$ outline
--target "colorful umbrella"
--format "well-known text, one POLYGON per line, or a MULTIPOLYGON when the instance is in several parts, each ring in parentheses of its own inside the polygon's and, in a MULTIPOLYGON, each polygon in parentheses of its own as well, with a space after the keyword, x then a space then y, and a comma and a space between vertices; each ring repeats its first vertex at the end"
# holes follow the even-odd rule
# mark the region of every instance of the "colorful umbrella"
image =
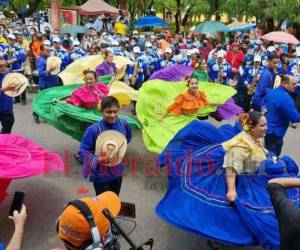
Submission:
POLYGON ((242 22, 233 22, 235 23, 228 24, 227 27, 229 28, 229 32, 233 32, 249 30, 255 29, 255 24, 248 23, 242 22))
POLYGON ((282 43, 287 43, 296 45, 300 43, 298 39, 292 35, 286 32, 280 31, 276 31, 268 33, 261 37, 261 38, 265 40, 277 42, 282 43))
POLYGON ((76 34, 81 33, 85 33, 89 31, 89 29, 87 27, 83 26, 71 25, 73 26, 69 26, 61 29, 60 32, 60 33, 64 34, 65 33, 76 34))
POLYGON ((196 27, 194 30, 194 32, 202 34, 208 34, 215 35, 217 31, 218 32, 228 32, 229 30, 229 29, 224 23, 216 21, 209 21, 202 23, 196 26, 196 27))
POLYGON ((162 19, 156 16, 146 16, 141 18, 135 22, 135 27, 139 28, 146 27, 163 27, 168 26, 168 23, 162 19))

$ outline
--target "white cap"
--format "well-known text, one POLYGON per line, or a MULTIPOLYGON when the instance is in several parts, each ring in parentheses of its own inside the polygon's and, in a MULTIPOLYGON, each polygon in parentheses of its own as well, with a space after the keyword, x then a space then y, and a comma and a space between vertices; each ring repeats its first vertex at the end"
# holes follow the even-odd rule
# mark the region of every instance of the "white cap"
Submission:
POLYGON ((272 53, 276 50, 274 46, 269 46, 267 49, 267 51, 272 53))
POLYGON ((60 38, 56 36, 53 38, 53 44, 55 42, 60 43, 60 38))
POLYGON ((150 42, 146 42, 145 45, 145 47, 149 47, 147 48, 152 47, 152 43, 150 42))
POLYGON ((165 53, 169 53, 172 54, 172 49, 170 48, 166 48, 165 51, 165 53))
POLYGON ((193 49, 192 50, 192 54, 199 54, 199 49, 195 48, 193 49))
POLYGON ((113 49, 111 47, 107 47, 106 50, 112 52, 113 52, 113 49))
POLYGON ((79 46, 80 44, 81 43, 77 40, 76 39, 73 43, 73 46, 79 46))
POLYGON ((136 30, 134 30, 133 33, 133 35, 138 35, 138 31, 136 30))
POLYGON ((187 56, 191 56, 193 54, 193 50, 192 49, 187 51, 187 56))
POLYGON ((139 47, 137 46, 136 45, 133 49, 133 52, 136 53, 140 53, 141 51, 139 47))
POLYGON ((7 38, 15 40, 16 39, 15 35, 10 33, 11 34, 8 34, 7 38))
POLYGON ((220 57, 224 58, 224 53, 222 51, 218 51, 217 53, 217 57, 220 58, 220 57))
POLYGON ((113 47, 114 46, 119 46, 119 42, 115 39, 113 39, 111 43, 113 47))
POLYGON ((51 42, 48 40, 44 40, 43 44, 49 46, 51 46, 51 42))
POLYGON ((257 55, 254 57, 254 62, 261 62, 261 56, 257 55))

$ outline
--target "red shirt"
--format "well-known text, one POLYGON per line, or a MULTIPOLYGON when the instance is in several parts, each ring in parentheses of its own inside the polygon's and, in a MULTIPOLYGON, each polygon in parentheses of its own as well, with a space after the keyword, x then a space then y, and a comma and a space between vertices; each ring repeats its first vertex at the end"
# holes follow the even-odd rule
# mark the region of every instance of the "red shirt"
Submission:
POLYGON ((210 46, 206 46, 208 47, 202 47, 199 49, 200 55, 201 53, 203 60, 204 58, 207 63, 208 59, 208 56, 211 50, 212 50, 210 46))
POLYGON ((231 65, 233 70, 238 70, 241 64, 243 63, 244 59, 244 55, 242 51, 238 51, 235 55, 233 51, 229 51, 226 55, 225 58, 227 62, 231 65))

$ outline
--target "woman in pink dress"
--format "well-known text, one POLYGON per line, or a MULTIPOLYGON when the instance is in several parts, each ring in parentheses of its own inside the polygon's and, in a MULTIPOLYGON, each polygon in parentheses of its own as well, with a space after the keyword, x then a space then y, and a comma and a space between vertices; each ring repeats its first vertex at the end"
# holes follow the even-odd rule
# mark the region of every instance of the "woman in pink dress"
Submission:
POLYGON ((73 105, 78 106, 85 108, 96 108, 104 97, 108 95, 109 91, 109 88, 105 84, 96 82, 96 72, 91 70, 87 70, 83 72, 85 79, 85 84, 81 87, 77 89, 72 93, 71 97, 65 101, 73 105))
POLYGON ((26 138, 22 136, 11 134, 1 134, 0 137, 0 203, 3 201, 6 195, 6 190, 13 179, 26 178, 44 173, 50 175, 52 171, 64 171, 64 163, 60 155, 49 151, 45 149, 40 146, 35 144, 26 138))

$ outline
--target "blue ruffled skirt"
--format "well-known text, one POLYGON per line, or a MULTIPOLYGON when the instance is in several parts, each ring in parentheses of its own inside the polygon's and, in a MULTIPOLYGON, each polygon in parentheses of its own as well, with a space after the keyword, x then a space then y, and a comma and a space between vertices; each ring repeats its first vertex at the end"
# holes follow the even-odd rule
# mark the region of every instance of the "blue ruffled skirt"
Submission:
MULTIPOLYGON (((289 157, 285 156, 275 162, 270 158, 261 163, 256 173, 239 175, 236 182, 238 198, 234 203, 229 203, 226 199, 227 188, 225 170, 222 166, 225 152, 221 143, 230 139, 241 131, 239 125, 232 126, 227 125, 217 128, 206 122, 194 121, 178 132, 159 157, 159 164, 166 167, 169 174, 169 183, 167 192, 156 208, 157 214, 164 220, 172 224, 200 235, 206 238, 230 245, 261 245, 266 249, 279 249, 279 234, 277 222, 269 195, 266 189, 267 181, 271 178, 278 177, 297 176, 298 168, 295 162, 289 157)), ((289 197, 300 204, 300 194, 298 189, 288 190, 289 197)))

